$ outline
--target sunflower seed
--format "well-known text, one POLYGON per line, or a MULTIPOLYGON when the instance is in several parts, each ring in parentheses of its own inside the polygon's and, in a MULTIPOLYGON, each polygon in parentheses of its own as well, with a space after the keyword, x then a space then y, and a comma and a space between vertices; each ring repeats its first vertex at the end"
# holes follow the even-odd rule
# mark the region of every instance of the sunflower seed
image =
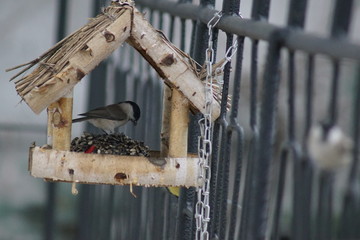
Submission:
POLYGON ((100 135, 93 135, 89 133, 85 133, 80 137, 76 137, 72 140, 71 147, 71 151, 78 152, 84 152, 90 148, 91 146, 95 146, 95 149, 93 153, 123 155, 140 156, 144 156, 148 157, 150 149, 141 141, 137 141, 130 138, 122 133, 118 133, 107 135, 106 134, 100 135))

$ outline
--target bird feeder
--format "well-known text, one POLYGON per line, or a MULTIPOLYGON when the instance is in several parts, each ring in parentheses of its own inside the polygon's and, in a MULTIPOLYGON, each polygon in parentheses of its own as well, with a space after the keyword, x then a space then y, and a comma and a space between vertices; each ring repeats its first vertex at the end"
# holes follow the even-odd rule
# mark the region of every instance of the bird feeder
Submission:
MULTIPOLYGON (((112 2, 103 12, 80 29, 64 39, 38 58, 18 67, 26 67, 15 78, 33 66, 38 64, 33 72, 15 82, 17 92, 33 111, 36 115, 47 108, 48 118, 48 145, 44 147, 31 146, 29 156, 29 171, 32 176, 50 181, 75 182, 91 184, 105 184, 122 185, 127 184, 147 186, 198 186, 198 157, 187 153, 187 141, 189 118, 189 110, 205 113, 205 97, 204 84, 200 79, 199 72, 194 65, 194 61, 187 55, 177 48, 159 31, 153 28, 131 2, 112 2), (163 115, 161 135, 161 152, 150 152, 150 157, 136 156, 124 156, 70 152, 73 94, 73 88, 85 75, 89 73, 103 60, 124 43, 126 42, 135 48, 157 72, 166 85, 163 103, 163 115)), ((213 101, 212 110, 212 119, 215 120, 220 115, 220 106, 218 101, 213 101)))

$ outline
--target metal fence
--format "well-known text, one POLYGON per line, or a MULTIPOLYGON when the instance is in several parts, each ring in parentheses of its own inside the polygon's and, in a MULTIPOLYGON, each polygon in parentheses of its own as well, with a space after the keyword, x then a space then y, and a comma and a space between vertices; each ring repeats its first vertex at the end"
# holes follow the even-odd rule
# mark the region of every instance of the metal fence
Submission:
MULTIPOLYGON (((227 112, 225 100, 221 105, 221 114, 214 127, 213 136, 212 172, 210 201, 211 217, 209 224, 210 239, 317 239, 360 239, 360 220, 358 161, 360 107, 360 72, 347 75, 354 84, 347 92, 341 90, 343 79, 344 62, 351 61, 359 70, 360 47, 349 42, 346 38, 351 18, 352 0, 335 0, 330 35, 325 38, 312 35, 303 31, 308 0, 290 0, 287 26, 281 27, 268 23, 270 0, 252 0, 251 19, 242 19, 239 15, 240 0, 223 1, 222 10, 223 16, 214 30, 214 36, 218 38, 220 30, 226 34, 225 43, 215 41, 221 51, 226 51, 233 43, 234 38, 238 40, 239 46, 232 64, 226 64, 224 72, 223 99, 232 94, 231 107, 227 112), (334 174, 318 174, 306 150, 306 139, 311 127, 321 119, 332 125, 344 126, 354 142, 353 158, 346 176, 344 187, 337 191, 334 184, 334 174), (328 59, 329 79, 317 79, 316 75, 319 59, 328 59), (316 93, 321 90, 326 93, 326 99, 321 102, 324 114, 318 119, 316 93), (265 65, 258 64, 264 56, 259 54, 259 43, 267 43, 265 65), (348 99, 348 116, 344 116, 340 102, 343 98, 348 99), (242 71, 243 61, 250 62, 250 72, 246 76, 242 71), (320 81, 326 81, 328 88, 318 89, 320 81), (250 54, 244 54, 244 44, 249 44, 250 54), (299 66, 299 55, 304 64, 299 66), (246 116, 244 123, 239 118, 246 116), (279 120, 280 112, 284 117, 279 120), (246 91, 247 100, 243 95, 246 91)), ((77 239, 195 239, 194 206, 196 202, 195 189, 182 189, 180 198, 173 197, 164 188, 151 188, 135 187, 136 199, 129 192, 129 187, 107 186, 84 186, 80 188, 78 214, 77 239)), ((138 140, 142 140, 153 149, 159 149, 163 83, 145 61, 128 46, 124 46, 92 73, 90 81, 89 108, 123 100, 134 100, 140 105, 143 114, 138 126, 126 129, 126 134, 138 140)), ((214 0, 201 0, 198 6, 190 0, 169 1, 165 0, 136 0, 136 5, 142 9, 155 27, 162 30, 170 39, 200 63, 204 63, 208 37, 207 23, 216 13, 214 0)), ((189 151, 196 152, 199 132, 197 121, 200 116, 194 115, 191 122, 189 138, 189 151)), ((105 1, 94 1, 94 15, 105 5, 105 1)), ((52 222, 48 221, 47 229, 51 229, 52 222)), ((53 200, 49 190, 49 203, 53 200)), ((66 7, 58 10, 66 12, 66 7)), ((53 218, 49 213, 48 220, 53 218)))

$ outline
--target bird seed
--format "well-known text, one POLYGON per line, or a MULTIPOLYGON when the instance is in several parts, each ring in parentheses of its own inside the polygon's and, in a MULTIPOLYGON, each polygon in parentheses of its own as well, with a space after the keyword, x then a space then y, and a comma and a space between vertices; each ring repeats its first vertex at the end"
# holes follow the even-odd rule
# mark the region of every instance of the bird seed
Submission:
POLYGON ((92 146, 96 146, 92 153, 106 154, 121 155, 142 156, 149 157, 149 153, 150 149, 143 142, 134 140, 122 133, 95 135, 89 133, 85 133, 80 137, 75 137, 72 141, 70 150, 76 152, 86 152, 92 146))

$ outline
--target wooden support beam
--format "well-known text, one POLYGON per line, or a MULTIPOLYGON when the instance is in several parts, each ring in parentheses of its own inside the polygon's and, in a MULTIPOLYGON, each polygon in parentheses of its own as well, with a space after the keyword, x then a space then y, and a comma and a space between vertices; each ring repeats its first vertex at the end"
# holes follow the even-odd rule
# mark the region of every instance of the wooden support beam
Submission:
MULTIPOLYGON (((171 92, 170 104, 167 105, 171 105, 170 114, 169 138, 169 142, 168 157, 183 157, 187 155, 188 137, 189 115, 189 101, 177 90, 173 89, 171 92)), ((169 187, 168 190, 174 195, 179 197, 180 193, 180 188, 176 187, 169 187)))
POLYGON ((73 91, 71 90, 67 95, 61 98, 56 102, 52 104, 48 107, 48 144, 52 146, 53 149, 62 150, 70 150, 71 140, 72 115, 73 103, 73 91))
POLYGON ((48 80, 40 87, 35 87, 23 97, 25 101, 34 112, 38 114, 52 103, 65 95, 87 74, 91 72, 99 63, 107 57, 122 44, 130 36, 131 24, 131 8, 124 9, 124 13, 116 19, 104 30, 99 32, 90 40, 88 42, 84 42, 84 46, 68 60, 68 64, 64 69, 48 80))
POLYGON ((161 145, 160 146, 160 153, 162 157, 167 157, 169 152, 169 148, 170 130, 170 125, 171 105, 171 98, 172 90, 166 85, 164 85, 163 92, 163 102, 162 121, 161 128, 160 141, 161 145))
POLYGON ((189 102, 178 90, 172 89, 171 104, 170 124, 169 135, 169 151, 168 153, 169 157, 185 157, 187 154, 188 137, 189 115, 189 102))
POLYGON ((40 147, 30 148, 29 168, 32 176, 39 178, 43 178, 50 181, 60 181, 93 184, 133 185, 150 186, 182 186, 186 187, 197 186, 198 158, 192 156, 188 156, 181 158, 169 158, 151 157, 149 158, 137 156, 125 156, 98 154, 90 154, 56 150, 44 149, 40 147))
MULTIPOLYGON (((193 67, 189 61, 189 57, 184 55, 182 52, 168 41, 165 36, 155 29, 136 8, 134 8, 133 21, 131 35, 127 41, 131 45, 147 60, 158 73, 168 86, 177 90, 188 99, 191 105, 200 112, 205 113, 205 96, 204 85, 197 75, 193 67)), ((220 104, 214 99, 212 106, 212 120, 216 120, 220 114, 220 104)))
POLYGON ((58 105, 58 102, 53 102, 55 103, 50 104, 47 109, 47 144, 51 146, 52 146, 53 140, 53 114, 58 105))

